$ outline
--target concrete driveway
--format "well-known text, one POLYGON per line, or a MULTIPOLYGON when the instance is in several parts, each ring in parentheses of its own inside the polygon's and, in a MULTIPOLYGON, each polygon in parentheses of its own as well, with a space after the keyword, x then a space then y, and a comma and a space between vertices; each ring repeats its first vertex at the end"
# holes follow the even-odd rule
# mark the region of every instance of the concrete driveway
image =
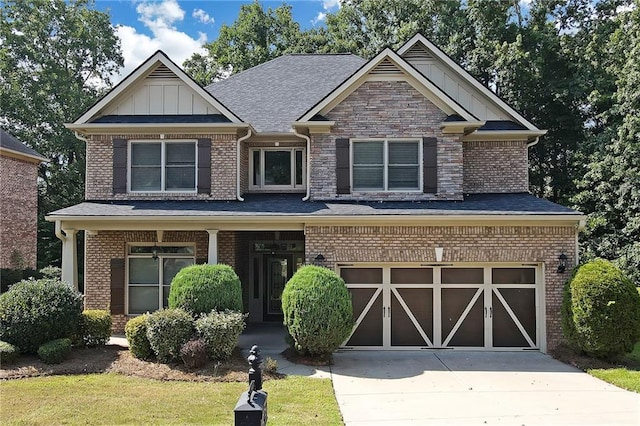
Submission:
POLYGON ((389 352, 358 351, 335 353, 331 374, 336 396, 346 425, 492 425, 640 425, 640 395, 617 388, 539 352, 458 352, 450 351, 428 352, 417 351, 389 352))

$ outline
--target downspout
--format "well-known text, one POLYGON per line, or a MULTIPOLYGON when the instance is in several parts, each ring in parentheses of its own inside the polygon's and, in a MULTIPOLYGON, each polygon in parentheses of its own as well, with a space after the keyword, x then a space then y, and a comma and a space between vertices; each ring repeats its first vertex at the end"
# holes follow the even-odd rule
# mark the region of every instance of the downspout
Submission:
POLYGON ((528 143, 526 147, 529 148, 535 145, 539 142, 540 137, 536 137, 533 142, 529 143, 528 143))
POLYGON ((306 155, 307 159, 306 176, 306 195, 302 199, 302 201, 308 201, 310 197, 310 177, 311 175, 310 170, 311 166, 310 153, 310 137, 306 135, 299 133, 295 127, 293 129, 294 135, 295 135, 306 140, 306 155))
POLYGON ((252 135, 252 131, 250 126, 246 135, 237 139, 237 147, 236 158, 237 162, 236 167, 237 192, 236 196, 238 201, 244 201, 244 199, 241 195, 241 177, 240 179, 241 171, 241 142, 247 139, 252 135))

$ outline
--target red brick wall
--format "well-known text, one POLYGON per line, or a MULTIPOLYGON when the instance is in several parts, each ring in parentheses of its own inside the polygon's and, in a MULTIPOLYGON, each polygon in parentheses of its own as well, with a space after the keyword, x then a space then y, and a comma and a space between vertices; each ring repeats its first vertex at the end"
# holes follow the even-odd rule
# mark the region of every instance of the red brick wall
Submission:
POLYGON ((524 141, 474 141, 463 143, 464 153, 464 193, 505 193, 528 192, 528 150, 524 141))
POLYGON ((305 231, 305 250, 307 263, 312 263, 314 255, 321 252, 326 259, 325 265, 332 268, 339 262, 435 262, 435 247, 444 247, 443 262, 532 262, 545 264, 544 284, 546 312, 546 334, 548 350, 554 348, 562 339, 560 312, 563 286, 572 265, 568 266, 567 273, 557 274, 558 255, 564 252, 570 260, 575 258, 575 228, 571 226, 359 226, 306 226, 305 231))
POLYGON ((195 140, 199 138, 211 138, 212 142, 211 151, 211 194, 186 193, 124 194, 113 194, 113 151, 112 140, 118 138, 130 140, 160 140, 158 135, 124 134, 126 135, 104 135, 92 136, 86 144, 87 158, 85 196, 85 200, 150 200, 183 199, 226 200, 236 200, 236 136, 212 134, 205 135, 183 134, 165 134, 165 140, 177 139, 182 140, 195 140))
POLYGON ((11 157, 0 155, 0 268, 36 268, 37 240, 37 180, 38 164, 11 157))

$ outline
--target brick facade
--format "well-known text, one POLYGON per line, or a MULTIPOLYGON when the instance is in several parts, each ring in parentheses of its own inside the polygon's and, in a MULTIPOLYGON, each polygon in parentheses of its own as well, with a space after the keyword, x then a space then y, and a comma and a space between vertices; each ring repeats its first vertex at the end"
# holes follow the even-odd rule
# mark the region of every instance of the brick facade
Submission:
POLYGON ((525 141, 472 141, 463 143, 464 171, 464 178, 463 187, 465 193, 509 193, 528 192, 528 149, 525 141))
POLYGON ((37 187, 38 163, 22 160, 0 154, 0 219, 0 268, 20 269, 25 268, 36 268, 37 246, 37 187))
POLYGON ((113 194, 113 152, 112 139, 141 140, 160 140, 160 135, 126 134, 119 135, 105 135, 91 136, 86 144, 87 160, 86 171, 85 200, 150 200, 175 199, 236 200, 236 135, 200 134, 164 134, 164 140, 196 140, 200 138, 211 138, 211 194, 184 193, 118 194, 113 194))
MULTIPOLYGON (((564 253, 571 259, 575 259, 575 228, 571 226, 306 226, 305 231, 305 250, 309 264, 316 253, 322 253, 326 259, 325 266, 334 269, 337 263, 372 262, 435 262, 435 247, 444 247, 443 262, 476 262, 480 263, 503 262, 515 262, 538 263, 544 265, 544 288, 546 312, 546 330, 547 346, 550 351, 562 341, 562 334, 560 310, 564 283, 569 273, 561 274, 556 273, 559 253, 564 253)), ((571 270, 570 264, 567 271, 571 270)))
MULTIPOLYGON (((110 309, 111 288, 110 275, 110 265, 111 259, 125 259, 127 254, 127 243, 152 243, 156 241, 156 233, 148 231, 100 231, 97 235, 87 234, 85 244, 86 248, 85 267, 85 309, 110 309)), ((178 243, 195 243, 195 256, 196 262, 206 262, 208 255, 208 243, 209 237, 206 231, 196 232, 188 231, 165 231, 163 235, 163 244, 178 243)), ((218 233, 218 251, 219 263, 227 264, 235 268, 236 264, 235 253, 235 233, 222 231, 218 233)), ((113 315, 113 332, 122 332, 127 319, 126 315, 113 315)))
POLYGON ((403 81, 370 81, 364 83, 325 116, 336 123, 330 135, 313 135, 311 153, 311 199, 376 200, 431 200, 436 199, 461 200, 463 191, 463 147, 457 136, 446 136, 441 133, 440 126, 447 116, 443 112, 408 83, 403 81), (370 138, 409 138, 436 137, 438 141, 438 194, 428 194, 417 192, 402 193, 384 192, 354 192, 344 195, 338 195, 336 189, 336 163, 335 142, 336 138, 370 138))

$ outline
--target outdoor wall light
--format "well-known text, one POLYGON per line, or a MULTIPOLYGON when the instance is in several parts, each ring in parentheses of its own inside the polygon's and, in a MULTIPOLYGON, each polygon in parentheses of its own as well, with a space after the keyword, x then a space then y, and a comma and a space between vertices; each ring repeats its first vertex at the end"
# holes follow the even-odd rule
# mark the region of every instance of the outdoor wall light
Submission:
POLYGON ((158 250, 157 245, 154 244, 154 246, 152 250, 152 256, 153 260, 158 260, 158 250))
POLYGON ((445 250, 441 247, 436 247, 435 250, 435 254, 436 262, 442 262, 443 256, 443 250, 445 250))
POLYGON ((557 269, 557 273, 564 273, 566 269, 568 257, 563 251, 558 257, 559 264, 557 269))
POLYGON ((322 266, 324 264, 325 258, 320 252, 314 259, 314 264, 318 266, 322 266))

